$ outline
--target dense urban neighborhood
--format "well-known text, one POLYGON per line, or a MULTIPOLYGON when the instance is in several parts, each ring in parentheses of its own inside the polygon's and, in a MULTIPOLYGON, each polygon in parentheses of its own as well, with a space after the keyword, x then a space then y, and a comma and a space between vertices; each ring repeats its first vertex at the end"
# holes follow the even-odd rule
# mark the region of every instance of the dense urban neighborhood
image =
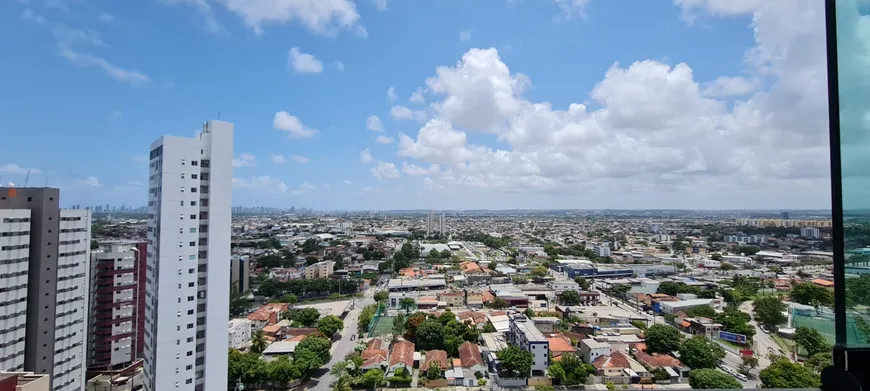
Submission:
MULTIPOLYGON (((802 216, 744 217, 714 214, 644 216, 618 212, 570 215, 526 212, 506 213, 405 213, 332 216, 308 214, 238 214, 233 220, 230 293, 229 389, 297 389, 341 391, 382 388, 534 388, 540 390, 562 387, 593 389, 659 388, 664 389, 783 388, 819 387, 819 371, 832 363, 833 287, 830 219, 812 215, 802 216)), ((867 310, 870 300, 869 251, 850 253, 848 291, 851 307, 850 332, 870 341, 867 310)), ((129 236, 141 228, 137 220, 102 220, 94 230, 104 235, 129 236)), ((869 232, 870 228, 857 224, 849 229, 869 232)))

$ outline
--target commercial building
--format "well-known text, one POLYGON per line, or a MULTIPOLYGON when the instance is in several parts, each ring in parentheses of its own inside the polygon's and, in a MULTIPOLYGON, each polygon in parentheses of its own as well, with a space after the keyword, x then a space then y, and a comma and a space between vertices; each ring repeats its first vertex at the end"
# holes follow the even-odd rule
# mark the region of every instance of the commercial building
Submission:
POLYGON ((233 141, 233 124, 221 121, 208 121, 194 138, 163 136, 151 144, 149 179, 147 239, 148 243, 146 294, 146 324, 144 357, 145 389, 150 391, 223 389, 227 387, 228 365, 226 352, 228 345, 227 322, 229 315, 230 250, 233 141))
POLYGON ((233 319, 229 320, 228 335, 229 343, 229 347, 235 349, 240 350, 246 347, 250 342, 252 334, 252 323, 249 319, 233 319))
POLYGON ((820 239, 821 237, 821 233, 819 229, 814 227, 802 227, 800 231, 801 238, 802 237, 812 239, 820 239))
POLYGON ((87 366, 89 371, 108 370, 128 366, 141 356, 144 345, 144 317, 145 269, 147 246, 146 242, 132 241, 104 241, 91 253, 90 273, 91 277, 90 288, 88 347, 88 355, 87 366))
POLYGON ((234 255, 231 259, 231 284, 234 290, 241 293, 249 291, 250 285, 249 255, 234 255))
POLYGON ((88 309, 88 297, 91 215, 89 210, 68 210, 59 208, 60 190, 55 188, 0 188, 0 276, 0 289, 3 293, 0 309, 8 317, 0 322, 0 370, 17 372, 22 370, 50 376, 51 389, 55 391, 70 391, 83 389, 86 367, 86 321, 88 309))

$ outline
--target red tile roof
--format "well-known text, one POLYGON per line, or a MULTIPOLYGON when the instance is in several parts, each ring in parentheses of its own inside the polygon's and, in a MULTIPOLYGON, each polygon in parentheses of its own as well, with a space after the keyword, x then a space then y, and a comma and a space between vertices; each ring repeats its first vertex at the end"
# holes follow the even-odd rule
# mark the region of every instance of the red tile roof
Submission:
POLYGON ((470 368, 477 365, 484 365, 483 361, 478 345, 470 342, 466 341, 458 348, 459 357, 463 368, 470 368))
POLYGON ((599 369, 610 368, 630 368, 629 360, 626 355, 620 352, 614 352, 609 356, 600 356, 595 359, 592 364, 595 368, 599 369))
POLYGON ((639 351, 635 353, 636 360, 653 368, 670 367, 682 367, 683 365, 678 359, 666 354, 657 354, 655 353, 651 355, 643 351, 639 351))
POLYGON ((389 367, 403 362, 408 367, 413 367, 413 354, 415 350, 415 344, 407 341, 400 341, 393 344, 389 359, 389 367))
POLYGON ((446 351, 442 350, 430 350, 426 352, 424 361, 421 367, 421 370, 427 370, 433 362, 438 363, 439 367, 443 370, 450 369, 450 361, 448 360, 446 351))

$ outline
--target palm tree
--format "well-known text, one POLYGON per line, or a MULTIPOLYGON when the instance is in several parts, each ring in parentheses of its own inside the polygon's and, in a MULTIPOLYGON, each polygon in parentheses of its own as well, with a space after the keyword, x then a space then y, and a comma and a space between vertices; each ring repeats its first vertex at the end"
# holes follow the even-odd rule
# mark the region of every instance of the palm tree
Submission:
POLYGON ((251 341, 251 352, 257 354, 262 353, 266 348, 268 344, 265 338, 264 334, 262 330, 258 330, 253 333, 251 341))

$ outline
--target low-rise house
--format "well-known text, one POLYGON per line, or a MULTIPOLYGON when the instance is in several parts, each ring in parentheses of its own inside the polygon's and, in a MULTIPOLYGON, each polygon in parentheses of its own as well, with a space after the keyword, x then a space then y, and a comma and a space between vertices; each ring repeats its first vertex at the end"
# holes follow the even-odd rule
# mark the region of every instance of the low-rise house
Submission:
POLYGON ((446 307, 460 307, 464 305, 465 298, 465 294, 462 292, 443 292, 438 295, 438 300, 445 303, 446 307))
POLYGON ((661 368, 674 373, 679 377, 687 377, 690 369, 674 357, 666 354, 656 354, 658 353, 649 354, 643 351, 637 351, 634 356, 639 362, 653 370, 661 368))
POLYGON ((425 358, 422 364, 419 368, 421 372, 425 372, 429 370, 430 366, 434 363, 440 368, 442 377, 444 374, 444 372, 450 369, 450 362, 448 359, 446 351, 442 350, 430 350, 425 353, 425 358))
POLYGON ((547 337, 548 342, 550 351, 552 355, 553 360, 559 360, 563 354, 576 354, 576 348, 571 344, 571 340, 563 334, 554 334, 547 337))
POLYGON ((284 303, 272 303, 261 306, 247 317, 251 324, 251 330, 254 331, 262 330, 266 326, 274 324, 278 322, 283 312, 287 311, 288 304, 284 303))
POLYGON ((398 368, 405 368, 410 374, 413 370, 414 358, 415 344, 411 342, 402 340, 395 343, 391 346, 391 351, 389 356, 387 374, 392 376, 398 368))
POLYGON ((383 367, 387 365, 388 354, 387 350, 382 348, 383 340, 376 338, 368 342, 366 349, 361 352, 361 357, 363 361, 361 368, 364 371, 375 369, 383 369, 383 367))
POLYGON ((580 353, 584 361, 584 362, 591 363, 600 356, 609 356, 611 353, 611 345, 604 342, 599 342, 590 338, 588 338, 580 341, 580 353))

